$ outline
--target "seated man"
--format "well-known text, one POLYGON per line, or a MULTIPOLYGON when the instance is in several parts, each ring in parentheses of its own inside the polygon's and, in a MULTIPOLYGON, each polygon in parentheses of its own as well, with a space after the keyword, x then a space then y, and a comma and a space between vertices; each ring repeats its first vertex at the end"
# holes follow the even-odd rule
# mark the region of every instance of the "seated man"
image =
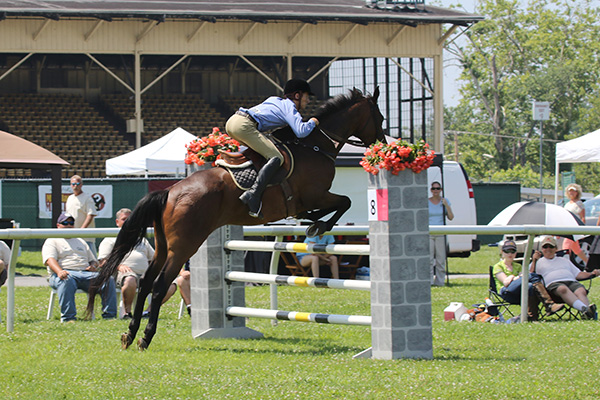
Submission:
POLYGON ((548 292, 563 300, 567 304, 581 312, 587 318, 591 319, 595 317, 596 311, 596 305, 590 304, 585 287, 576 280, 588 279, 600 275, 600 270, 596 269, 591 272, 581 271, 567 259, 562 257, 556 257, 557 245, 556 239, 552 236, 545 236, 540 243, 542 251, 535 251, 532 257, 532 262, 530 265, 530 272, 534 272, 540 274, 543 278, 548 292))
MULTIPOLYGON (((139 285, 139 279, 146 271, 154 255, 154 250, 146 238, 143 239, 125 258, 118 267, 117 274, 116 283, 121 290, 123 300, 124 314, 123 318, 128 319, 132 317, 131 308, 134 299, 139 285)), ((99 247, 98 257, 100 261, 100 267, 104 263, 114 247, 116 237, 104 238, 99 247)), ((132 212, 129 208, 122 208, 116 214, 116 225, 121 228, 132 212)))
MULTIPOLYGON (((316 278, 320 276, 319 267, 321 265, 326 265, 330 267, 331 272, 333 279, 339 279, 339 269, 337 256, 329 254, 297 253, 297 257, 301 265, 306 267, 311 266, 312 275, 316 278)), ((307 237, 304 241, 304 243, 308 244, 312 243, 325 245, 334 244, 334 237, 330 235, 321 235, 313 238, 307 237)))
POLYGON ((0 287, 6 282, 8 274, 8 270, 11 253, 11 251, 4 241, 0 241, 0 287))
MULTIPOLYGON (((88 291, 91 281, 98 275, 97 270, 98 264, 92 252, 86 242, 79 238, 49 238, 44 243, 42 249, 42 257, 50 275, 49 282, 50 286, 57 291, 61 310, 61 322, 68 322, 76 320, 75 293, 77 289, 88 291)), ((114 279, 112 278, 101 287, 103 318, 115 318, 117 313, 116 294, 114 279)), ((57 229, 74 228, 74 219, 69 213, 62 212, 57 221, 57 229)))

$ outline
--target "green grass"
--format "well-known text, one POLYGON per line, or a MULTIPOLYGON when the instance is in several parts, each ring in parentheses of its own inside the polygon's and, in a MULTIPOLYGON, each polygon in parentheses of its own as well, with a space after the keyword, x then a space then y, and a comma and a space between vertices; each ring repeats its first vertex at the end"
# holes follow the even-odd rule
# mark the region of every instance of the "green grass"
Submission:
POLYGON ((448 269, 451 274, 489 274, 488 266, 495 264, 500 259, 498 247, 490 247, 485 245, 478 251, 473 253, 467 258, 448 258, 448 269))
MULTIPOLYGON (((15 333, 0 332, 0 370, 2 374, 0 398, 23 399, 138 399, 241 399, 395 399, 399 398, 482 399, 532 398, 541 399, 591 399, 600 397, 600 378, 596 372, 600 366, 600 346, 596 341, 598 322, 588 321, 530 323, 513 325, 496 325, 481 323, 443 322, 443 309, 453 300, 469 305, 483 301, 487 292, 486 279, 456 279, 450 287, 432 288, 432 304, 434 360, 353 360, 352 356, 369 347, 371 338, 369 327, 282 322, 273 327, 270 320, 249 319, 247 325, 265 334, 262 340, 193 340, 189 316, 177 320, 178 299, 163 306, 157 334, 148 351, 141 353, 134 349, 120 350, 120 334, 126 330, 127 322, 119 320, 79 321, 73 324, 60 324, 57 309, 53 320, 45 321, 49 288, 16 288, 15 333)), ((286 310, 369 315, 369 293, 362 292, 280 287, 280 308, 286 310)), ((269 287, 249 287, 246 292, 248 306, 267 307, 269 287)), ((0 296, 0 310, 6 311, 6 290, 0 296)), ((593 286, 589 297, 598 300, 600 290, 593 286)), ((83 307, 85 296, 78 295, 79 309, 83 307)))

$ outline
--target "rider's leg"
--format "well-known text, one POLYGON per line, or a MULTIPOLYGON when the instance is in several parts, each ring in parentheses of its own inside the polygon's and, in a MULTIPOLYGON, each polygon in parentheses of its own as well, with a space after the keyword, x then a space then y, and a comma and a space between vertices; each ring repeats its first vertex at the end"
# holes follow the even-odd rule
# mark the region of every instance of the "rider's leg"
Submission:
POLYGON ((228 121, 226 125, 226 129, 229 134, 237 140, 245 144, 263 156, 267 161, 258 173, 257 179, 251 188, 240 196, 240 200, 249 207, 249 214, 254 217, 260 217, 261 201, 263 192, 279 168, 283 163, 283 156, 272 142, 257 130, 255 124, 245 117, 237 115, 233 115, 228 121))
POLYGON ((280 160, 276 156, 268 160, 258 173, 258 175, 252 187, 241 195, 240 199, 244 204, 248 205, 249 213, 252 217, 260 217, 261 215, 262 202, 261 201, 263 193, 267 186, 280 167, 280 160))

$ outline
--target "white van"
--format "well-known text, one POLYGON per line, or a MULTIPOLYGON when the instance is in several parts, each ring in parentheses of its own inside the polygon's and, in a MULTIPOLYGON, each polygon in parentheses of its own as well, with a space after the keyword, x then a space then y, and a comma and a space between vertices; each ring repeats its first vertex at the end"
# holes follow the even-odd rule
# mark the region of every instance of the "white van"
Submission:
MULTIPOLYGON (((440 167, 432 166, 427 171, 429 184, 427 190, 430 196, 429 188, 433 181, 439 181, 444 189, 443 196, 450 200, 455 217, 452 221, 446 221, 450 225, 477 225, 475 201, 471 184, 465 171, 461 164, 453 161, 443 161, 443 175, 440 167)), ((331 192, 345 195, 351 198, 352 202, 351 208, 339 219, 338 225, 352 224, 357 225, 368 225, 367 189, 368 185, 368 174, 362 167, 358 166, 358 161, 351 162, 351 154, 340 154, 341 161, 336 168, 336 175, 332 185, 331 192)), ((479 250, 480 244, 475 235, 448 235, 448 241, 449 251, 447 256, 456 257, 468 257, 470 253, 479 250)))

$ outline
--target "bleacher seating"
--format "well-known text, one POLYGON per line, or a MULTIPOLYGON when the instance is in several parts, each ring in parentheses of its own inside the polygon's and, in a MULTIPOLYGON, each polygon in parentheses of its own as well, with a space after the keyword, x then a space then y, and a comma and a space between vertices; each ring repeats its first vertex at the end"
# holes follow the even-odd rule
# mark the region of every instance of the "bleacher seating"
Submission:
MULTIPOLYGON (((49 150, 70 163, 69 167, 63 169, 63 178, 78 174, 85 178, 105 176, 105 160, 135 149, 129 142, 134 137, 123 131, 126 120, 134 118, 134 101, 129 94, 105 94, 100 97, 99 107, 95 107, 81 96, 69 94, 19 94, 0 94, 0 127, 4 126, 7 131, 33 142, 49 150), (125 136, 130 135, 129 141, 125 136)), ((146 94, 142 98, 142 114, 144 122, 144 131, 142 135, 142 145, 159 138, 180 126, 194 135, 201 136, 209 134, 215 126, 223 131, 226 120, 238 107, 250 107, 263 101, 266 96, 221 96, 217 105, 213 107, 197 94, 175 95, 146 94)), ((10 178, 31 177, 31 169, 0 169, 0 178, 10 178)), ((321 103, 313 99, 304 114, 308 118, 321 103)))
MULTIPOLYGON (((147 94, 142 97, 142 116, 144 123, 143 144, 151 142, 180 127, 193 134, 199 136, 208 135, 214 126, 219 127, 223 132, 226 119, 218 111, 204 101, 201 95, 194 94, 178 95, 169 95, 147 94)), ((124 94, 102 95, 102 103, 119 118, 123 120, 134 119, 135 104, 129 95, 124 94)))
MULTIPOLYGON (((105 160, 133 149, 121 134, 88 102, 80 96, 67 94, 0 94, 0 120, 10 133, 20 136, 47 149, 72 164, 63 169, 63 177, 67 178, 74 174, 79 174, 85 177, 99 177, 105 175, 105 160)), ((31 170, 10 170, 0 170, 0 176, 11 177, 31 177, 31 170)))

